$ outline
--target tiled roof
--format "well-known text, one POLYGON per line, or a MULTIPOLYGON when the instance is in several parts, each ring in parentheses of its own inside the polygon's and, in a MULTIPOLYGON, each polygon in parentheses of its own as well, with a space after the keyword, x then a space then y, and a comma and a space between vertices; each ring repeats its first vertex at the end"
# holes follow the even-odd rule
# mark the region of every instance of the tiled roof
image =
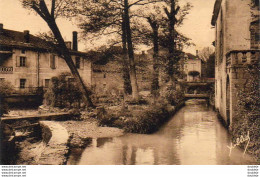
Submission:
POLYGON ((27 44, 24 35, 25 35, 24 32, 20 32, 11 30, 3 29, 0 33, 0 46, 2 47, 6 47, 25 48, 38 49, 49 50, 53 50, 53 48, 54 44, 50 42, 44 40, 38 37, 31 35, 30 36, 29 42, 27 44))
POLYGON ((190 53, 184 53, 187 55, 188 59, 193 59, 194 60, 199 58, 194 55, 190 53))
MULTIPOLYGON (((54 43, 50 42, 35 36, 30 34, 29 40, 28 44, 26 41, 24 32, 20 32, 6 29, 2 29, 4 30, 0 31, 0 48, 7 47, 9 47, 21 49, 40 50, 48 51, 50 52, 54 52, 56 47, 54 43)), ((70 50, 70 53, 74 55, 78 55, 88 57, 87 53, 78 51, 70 50)))

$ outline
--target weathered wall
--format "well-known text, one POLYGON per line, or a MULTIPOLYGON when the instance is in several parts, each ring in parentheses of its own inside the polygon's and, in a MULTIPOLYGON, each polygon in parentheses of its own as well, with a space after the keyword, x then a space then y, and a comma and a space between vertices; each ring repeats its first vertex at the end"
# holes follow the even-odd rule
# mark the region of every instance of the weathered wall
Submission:
POLYGON ((215 27, 216 29, 216 46, 215 77, 216 78, 215 85, 215 105, 218 110, 223 118, 227 121, 228 115, 227 108, 230 107, 230 123, 232 123, 232 118, 235 112, 236 98, 236 93, 239 86, 244 80, 243 71, 243 67, 235 71, 231 69, 227 71, 227 61, 226 56, 227 52, 234 50, 246 50, 250 49, 250 24, 252 20, 251 12, 249 4, 251 0, 236 0, 240 2, 233 3, 233 1, 223 0, 222 2, 221 9, 219 12, 215 27), (229 80, 230 86, 230 93, 227 92, 227 80, 229 80), (223 36, 222 41, 221 36, 223 36))
MULTIPOLYGON (((6 73, 0 72, 0 78, 4 79, 12 84, 16 90, 22 90, 26 92, 30 90, 29 88, 24 89, 20 89, 20 79, 26 79, 25 87, 45 87, 45 79, 50 79, 53 77, 58 75, 63 72, 71 72, 65 61, 61 58, 57 56, 55 58, 55 63, 56 67, 52 69, 50 64, 51 58, 53 54, 51 53, 26 50, 24 55, 19 49, 13 49, 13 53, 12 56, 5 60, 5 62, 0 66, 9 67, 13 67, 13 73, 6 73), (20 55, 26 57, 26 66, 24 67, 19 66, 20 55)), ((89 86, 91 85, 92 69, 91 61, 80 56, 80 67, 78 70, 85 84, 89 86)), ((72 56, 73 61, 75 62, 75 56, 72 56)))
POLYGON ((201 77, 201 64, 201 60, 199 60, 187 59, 189 60, 185 61, 184 68, 184 70, 187 76, 187 81, 193 81, 193 79, 196 80, 196 78, 201 77), (191 71, 198 71, 200 74, 199 76, 193 78, 193 76, 189 76, 191 75, 187 74, 191 71))

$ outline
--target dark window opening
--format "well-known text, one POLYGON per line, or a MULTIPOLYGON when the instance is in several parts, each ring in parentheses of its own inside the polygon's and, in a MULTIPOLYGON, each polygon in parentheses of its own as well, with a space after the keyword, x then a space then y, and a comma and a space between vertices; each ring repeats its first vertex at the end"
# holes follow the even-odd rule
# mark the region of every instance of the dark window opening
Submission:
POLYGON ((253 0, 253 2, 255 6, 259 6, 259 0, 253 0))
POLYGON ((20 57, 20 67, 25 67, 26 65, 26 57, 20 57))
POLYGON ((260 31, 259 25, 259 21, 255 21, 251 23, 250 28, 251 44, 251 48, 254 49, 259 49, 260 47, 260 34, 259 29, 260 31))
POLYGON ((21 52, 23 54, 25 54, 25 49, 22 49, 21 52))
POLYGON ((56 67, 56 56, 54 55, 52 55, 50 59, 51 59, 50 62, 50 67, 51 69, 55 69, 56 67))
POLYGON ((20 88, 23 89, 25 88, 26 80, 27 79, 20 79, 20 88))
POLYGON ((104 74, 103 77, 106 78, 106 74, 104 74))
POLYGON ((45 79, 45 87, 48 88, 50 84, 50 79, 45 79))
POLYGON ((80 66, 80 57, 76 57, 75 61, 76 59, 76 68, 78 68, 79 70, 80 66))

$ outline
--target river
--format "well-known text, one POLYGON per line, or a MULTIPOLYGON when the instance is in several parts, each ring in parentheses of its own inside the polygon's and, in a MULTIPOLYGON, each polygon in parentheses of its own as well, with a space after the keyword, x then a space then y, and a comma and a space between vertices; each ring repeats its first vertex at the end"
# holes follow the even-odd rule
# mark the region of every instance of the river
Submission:
POLYGON ((187 105, 181 109, 157 132, 151 135, 139 134, 127 134, 120 137, 110 138, 101 138, 93 139, 91 145, 90 145, 84 149, 72 149, 71 153, 67 165, 152 165, 242 165, 255 164, 254 159, 247 154, 243 156, 243 150, 236 147, 231 151, 226 147, 230 145, 230 138, 226 130, 221 124, 217 118, 217 114, 211 109, 202 104, 197 105, 187 105))

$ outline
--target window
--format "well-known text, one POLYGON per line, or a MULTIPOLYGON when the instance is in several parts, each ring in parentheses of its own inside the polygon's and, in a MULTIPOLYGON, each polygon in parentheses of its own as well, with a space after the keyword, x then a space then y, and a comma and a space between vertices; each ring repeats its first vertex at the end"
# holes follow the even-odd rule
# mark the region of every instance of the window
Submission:
POLYGON ((4 78, 0 78, 0 81, 4 81, 6 79, 4 78))
POLYGON ((21 52, 23 54, 25 54, 25 49, 22 49, 21 52))
POLYGON ((20 79, 20 88, 23 89, 25 88, 26 80, 27 79, 20 79))
POLYGON ((222 62, 224 55, 224 24, 223 15, 223 11, 221 8, 220 16, 221 14, 220 20, 221 24, 220 29, 220 63, 222 62))
POLYGON ((26 57, 22 57, 21 55, 20 60, 20 67, 25 67, 26 65, 26 57))
POLYGON ((72 87, 75 83, 75 79, 73 78, 68 78, 68 83, 69 87, 72 87))
POLYGON ((252 22, 250 26, 250 31, 251 39, 250 43, 251 41, 251 48, 254 49, 259 49, 260 47, 260 33, 259 22, 258 20, 253 22, 252 22))
POLYGON ((77 67, 79 70, 80 66, 80 57, 76 57, 75 59, 76 63, 75 61, 76 65, 76 69, 77 67))
POLYGON ((104 73, 103 78, 106 78, 106 74, 105 75, 104 73))
POLYGON ((45 79, 45 87, 48 88, 50 84, 50 79, 45 79))
POLYGON ((55 69, 56 67, 56 56, 55 55, 51 55, 50 62, 50 67, 51 69, 55 69))

